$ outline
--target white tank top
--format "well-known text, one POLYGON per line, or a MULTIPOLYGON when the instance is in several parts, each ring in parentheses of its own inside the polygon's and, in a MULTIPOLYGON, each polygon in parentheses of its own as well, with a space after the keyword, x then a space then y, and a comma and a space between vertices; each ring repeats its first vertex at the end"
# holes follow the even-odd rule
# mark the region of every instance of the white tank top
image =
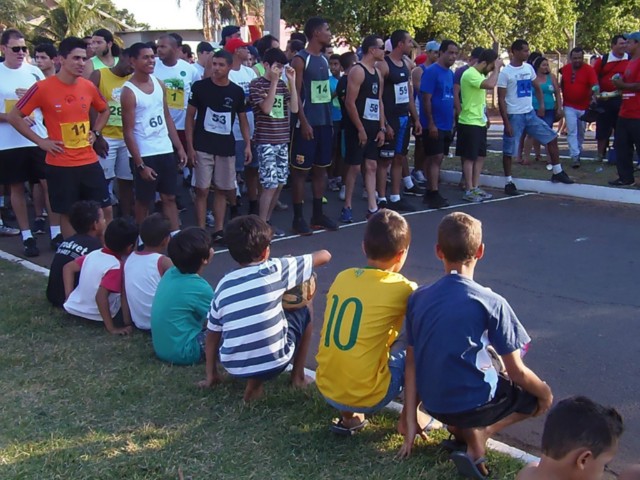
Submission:
POLYGON ((128 80, 123 87, 127 87, 134 93, 136 100, 134 134, 141 157, 172 153, 173 147, 169 136, 164 113, 163 91, 159 81, 152 74, 151 77, 155 90, 150 94, 146 94, 128 80))
POLYGON ((162 254, 146 252, 134 252, 128 258, 124 266, 124 276, 126 293, 132 319, 137 328, 147 330, 151 329, 151 310, 154 297, 161 278, 159 270, 159 262, 162 256, 162 254))

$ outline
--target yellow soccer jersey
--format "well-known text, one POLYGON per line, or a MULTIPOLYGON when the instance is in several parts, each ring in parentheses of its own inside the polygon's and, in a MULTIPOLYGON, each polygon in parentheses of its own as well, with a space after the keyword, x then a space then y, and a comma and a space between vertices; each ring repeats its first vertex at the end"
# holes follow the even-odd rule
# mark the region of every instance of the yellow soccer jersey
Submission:
POLYGON ((321 393, 335 402, 354 407, 372 407, 381 401, 387 393, 391 378, 388 365, 390 347, 397 337, 404 321, 408 297, 418 286, 400 274, 373 268, 352 268, 343 271, 336 277, 327 295, 327 304, 317 357, 316 383, 321 393))

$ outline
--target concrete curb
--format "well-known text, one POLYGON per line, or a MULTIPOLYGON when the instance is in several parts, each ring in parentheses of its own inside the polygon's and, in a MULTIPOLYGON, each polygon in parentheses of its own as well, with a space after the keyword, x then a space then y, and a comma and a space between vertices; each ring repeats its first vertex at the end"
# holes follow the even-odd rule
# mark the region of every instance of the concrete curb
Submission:
POLYGON ((29 261, 15 256, 4 251, 0 250, 0 258, 22 266, 27 269, 45 276, 45 277, 49 277, 49 269, 40 266, 33 263, 29 261))
MULTIPOLYGON (((571 185, 553 183, 549 181, 517 178, 514 178, 514 182, 520 191, 531 191, 540 193, 603 201, 631 204, 640 204, 640 190, 634 189, 614 188, 576 183, 571 185)), ((504 176, 486 175, 480 175, 480 185, 488 187, 501 189, 505 186, 504 176)), ((441 172, 441 179, 446 182, 451 183, 459 183, 461 176, 461 172, 445 170, 441 172)))

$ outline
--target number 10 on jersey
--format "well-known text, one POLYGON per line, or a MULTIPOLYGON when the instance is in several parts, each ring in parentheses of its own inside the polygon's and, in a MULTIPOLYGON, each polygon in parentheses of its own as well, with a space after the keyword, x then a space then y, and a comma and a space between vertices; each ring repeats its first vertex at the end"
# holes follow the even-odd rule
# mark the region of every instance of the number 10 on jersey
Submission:
POLYGON ((324 344, 327 348, 333 342, 337 348, 344 351, 349 350, 355 346, 357 339, 362 316, 363 308, 362 303, 358 298, 350 297, 341 302, 337 295, 333 295, 331 301, 330 314, 327 323, 324 344), (348 332, 348 337, 346 343, 342 342, 348 332), (342 324, 346 317, 345 325, 342 324), (343 328, 345 332, 342 334, 343 328))

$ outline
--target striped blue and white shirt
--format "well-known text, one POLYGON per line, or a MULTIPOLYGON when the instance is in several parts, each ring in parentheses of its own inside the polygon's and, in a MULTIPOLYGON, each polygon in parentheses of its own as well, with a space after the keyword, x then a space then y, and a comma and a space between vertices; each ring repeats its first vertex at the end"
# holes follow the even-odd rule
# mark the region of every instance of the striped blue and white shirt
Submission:
POLYGON ((270 259, 257 265, 243 267, 224 276, 217 286, 208 317, 207 329, 223 334, 219 353, 220 361, 229 374, 240 377, 251 377, 272 371, 286 366, 293 357, 295 345, 287 340, 288 325, 282 306, 282 297, 285 292, 309 279, 312 274, 312 255, 270 259))

